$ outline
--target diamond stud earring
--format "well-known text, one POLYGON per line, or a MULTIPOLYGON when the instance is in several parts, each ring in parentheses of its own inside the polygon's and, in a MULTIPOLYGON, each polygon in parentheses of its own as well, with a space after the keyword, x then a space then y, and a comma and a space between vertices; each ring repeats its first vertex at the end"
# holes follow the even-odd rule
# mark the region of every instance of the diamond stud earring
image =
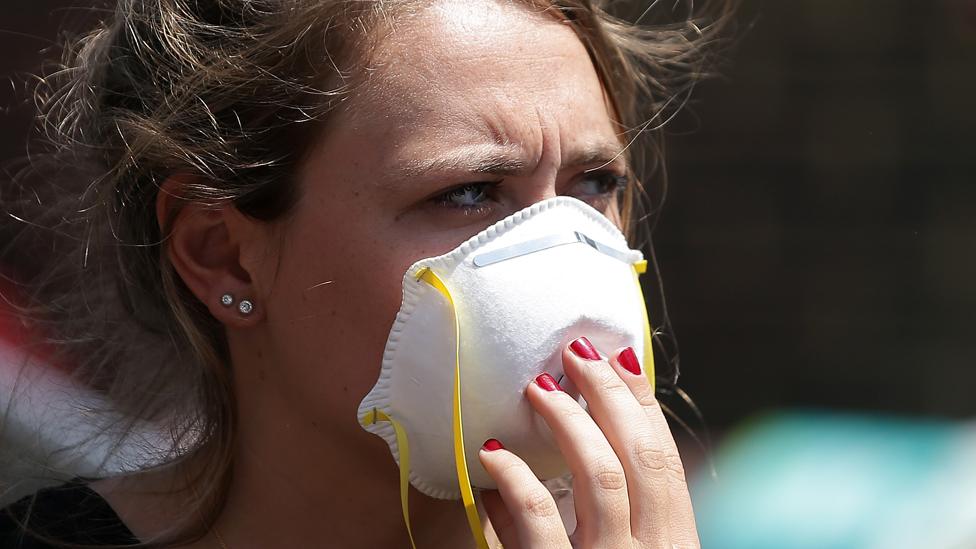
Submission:
POLYGON ((223 306, 228 307, 232 305, 234 301, 233 295, 229 293, 226 293, 221 296, 220 301, 223 306))
POLYGON ((253 303, 246 299, 242 299, 237 307, 242 314, 246 315, 250 314, 253 310, 253 303))

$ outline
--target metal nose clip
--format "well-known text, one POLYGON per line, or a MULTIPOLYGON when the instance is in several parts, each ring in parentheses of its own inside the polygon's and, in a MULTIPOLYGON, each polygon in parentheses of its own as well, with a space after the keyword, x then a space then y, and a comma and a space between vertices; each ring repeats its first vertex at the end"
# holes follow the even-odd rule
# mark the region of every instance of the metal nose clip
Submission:
POLYGON ((550 235, 509 246, 477 255, 473 259, 474 267, 483 267, 525 255, 568 244, 582 243, 587 245, 599 252, 624 262, 631 262, 627 252, 599 242, 578 231, 572 231, 550 235))
POLYGON ((579 241, 585 243, 593 248, 597 249, 597 244, 594 240, 582 233, 575 231, 574 233, 579 241))

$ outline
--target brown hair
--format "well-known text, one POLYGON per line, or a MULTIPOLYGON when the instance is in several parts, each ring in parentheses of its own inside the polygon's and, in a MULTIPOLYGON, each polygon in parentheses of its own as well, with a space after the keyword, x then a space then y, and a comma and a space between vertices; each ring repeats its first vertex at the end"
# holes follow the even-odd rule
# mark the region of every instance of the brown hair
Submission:
MULTIPOLYGON (((120 0, 102 24, 67 48, 62 65, 38 82, 37 95, 46 153, 8 189, 4 203, 34 208, 9 212, 28 221, 3 254, 48 241, 53 252, 33 270, 42 275, 30 283, 31 306, 22 309, 84 383, 104 394, 125 418, 168 422, 175 445, 193 444, 192 454, 206 466, 186 481, 199 495, 197 509, 172 531, 166 543, 198 539, 221 507, 229 481, 236 417, 228 351, 223 329, 181 281, 164 252, 167 227, 177 211, 160 228, 154 211, 161 182, 176 174, 188 175, 180 202, 231 203, 246 215, 270 222, 286 216, 299 196, 292 176, 314 137, 329 127, 329 113, 361 84, 360 74, 384 20, 401 10, 421 10, 425 2, 368 0, 162 0, 155 2, 120 0), (41 166, 84 166, 67 175, 37 168, 41 166)), ((611 14, 599 0, 521 0, 531 8, 547 10, 572 26, 586 47, 615 110, 634 171, 658 182, 647 195, 635 177, 621 205, 628 234, 637 246, 649 247, 647 218, 664 198, 662 126, 680 108, 707 65, 721 28, 731 15, 731 0, 723 0, 682 16, 650 24, 645 10, 638 25, 611 14)), ((674 382, 675 367, 659 381, 665 387, 674 382)), ((117 426, 121 438, 130 426, 117 426)), ((658 321, 659 334, 668 324, 658 321)))

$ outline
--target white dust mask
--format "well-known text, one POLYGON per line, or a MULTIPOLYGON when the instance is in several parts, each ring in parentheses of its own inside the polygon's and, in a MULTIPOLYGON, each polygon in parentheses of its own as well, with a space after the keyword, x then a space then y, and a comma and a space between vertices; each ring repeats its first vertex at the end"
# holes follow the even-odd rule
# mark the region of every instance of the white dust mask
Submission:
MULTIPOLYGON (((607 351, 630 345, 643 360, 644 372, 653 384, 653 362, 646 311, 637 276, 647 266, 640 251, 630 249, 623 234, 601 213, 576 198, 556 197, 535 204, 501 220, 446 254, 417 261, 404 273, 402 304, 387 340, 379 380, 358 406, 359 420, 366 430, 385 438, 401 469, 402 499, 406 516, 406 479, 422 493, 437 498, 463 499, 474 528, 477 520, 471 488, 496 488, 477 456, 483 441, 494 437, 525 461, 540 479, 547 480, 569 472, 548 427, 524 397, 525 387, 544 371, 559 380, 563 377, 562 350, 572 340, 585 335, 597 348, 607 351)), ((572 394, 576 394, 567 379, 559 382, 572 394)))

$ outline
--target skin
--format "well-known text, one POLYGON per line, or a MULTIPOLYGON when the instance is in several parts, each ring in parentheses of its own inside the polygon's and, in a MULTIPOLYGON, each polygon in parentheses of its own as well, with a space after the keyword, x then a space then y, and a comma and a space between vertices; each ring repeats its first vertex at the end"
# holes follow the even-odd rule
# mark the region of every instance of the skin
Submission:
MULTIPOLYGON (((625 173, 618 129, 586 50, 571 29, 551 16, 493 0, 444 0, 402 22, 378 44, 365 92, 352 97, 311 151, 297 175, 303 198, 286 220, 268 225, 251 220, 230 206, 215 210, 190 205, 178 217, 166 251, 188 287, 227 328, 240 412, 239 440, 229 498, 215 525, 230 549, 295 546, 408 547, 399 501, 397 468, 384 441, 362 430, 355 420, 358 404, 376 381, 387 336, 400 304, 402 274, 416 260, 446 252, 503 217, 554 195, 571 195, 586 201, 619 225, 618 202, 606 172, 625 173), (477 173, 472 161, 502 156, 519 169, 507 174, 477 173), (254 301, 255 311, 245 316, 218 303, 225 291, 254 301), (480 182, 499 182, 445 196, 453 187, 480 182)), ((550 425, 576 477, 576 547, 647 547, 696 546, 697 538, 680 461, 665 420, 643 375, 633 375, 619 366, 616 350, 600 350, 612 360, 587 361, 565 350, 565 370, 592 407, 592 419, 566 394, 529 385, 525 396, 550 425)), ((482 463, 501 488, 485 494, 483 504, 505 548, 569 547, 571 543, 549 494, 519 458, 506 450, 481 451, 482 463)), ((177 497, 152 492, 173 484, 163 471, 95 484, 137 536, 145 540, 162 531, 182 509, 177 497)), ((418 547, 474 547, 459 502, 431 499, 413 490, 410 515, 418 547)), ((171 205, 165 191, 157 203, 160 217, 171 205)), ((220 547, 212 535, 192 547, 220 547)), ((181 183, 176 177, 165 184, 172 190, 181 183)))

